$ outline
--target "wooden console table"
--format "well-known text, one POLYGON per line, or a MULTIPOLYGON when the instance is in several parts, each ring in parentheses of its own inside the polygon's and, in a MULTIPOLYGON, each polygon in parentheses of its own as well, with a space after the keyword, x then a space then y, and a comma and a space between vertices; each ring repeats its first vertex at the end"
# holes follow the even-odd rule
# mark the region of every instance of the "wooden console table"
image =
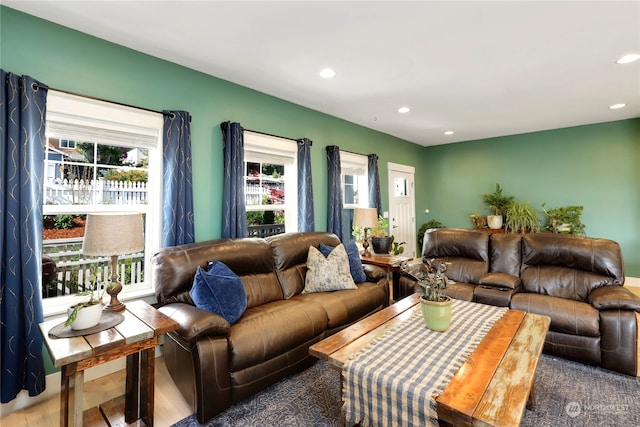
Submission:
POLYGON ((160 335, 178 328, 178 324, 143 301, 133 301, 126 304, 126 310, 122 312, 125 318, 123 322, 114 327, 91 335, 68 338, 53 338, 48 335, 49 330, 60 323, 60 319, 43 322, 39 326, 55 367, 61 367, 60 426, 105 425, 124 425, 135 422, 139 425, 153 426, 154 398, 155 349, 160 335), (84 372, 88 368, 126 356, 126 388, 124 398, 118 398, 83 412, 83 394, 84 372), (83 415, 87 418, 83 424, 83 415))

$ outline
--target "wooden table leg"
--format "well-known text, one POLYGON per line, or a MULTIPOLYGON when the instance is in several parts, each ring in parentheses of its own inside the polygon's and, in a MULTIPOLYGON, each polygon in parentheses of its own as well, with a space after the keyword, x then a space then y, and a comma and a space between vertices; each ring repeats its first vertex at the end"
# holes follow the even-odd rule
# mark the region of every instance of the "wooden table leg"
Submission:
POLYGON ((155 348, 151 348, 141 352, 141 356, 140 389, 140 417, 148 427, 152 427, 154 419, 154 383, 155 361, 155 348))
POLYGON ((60 427, 68 427, 69 423, 69 408, 70 390, 69 377, 67 373, 67 366, 62 366, 61 371, 61 381, 60 404, 60 427))
POLYGON ((134 353, 127 356, 126 361, 126 373, 125 396, 125 423, 131 423, 139 418, 139 380, 140 358, 140 353, 134 353))
POLYGON ((84 371, 76 371, 74 375, 73 382, 74 408, 74 427, 83 427, 83 401, 84 371))

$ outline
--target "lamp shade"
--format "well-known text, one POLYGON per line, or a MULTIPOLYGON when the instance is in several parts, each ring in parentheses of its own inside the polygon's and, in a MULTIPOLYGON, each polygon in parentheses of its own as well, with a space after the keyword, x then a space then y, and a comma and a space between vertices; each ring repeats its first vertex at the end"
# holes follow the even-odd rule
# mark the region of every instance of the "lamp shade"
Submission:
POLYGON ((353 225, 358 226, 362 228, 372 228, 377 226, 378 217, 376 208, 355 208, 354 211, 353 225))
POLYGON ((88 214, 86 219, 85 232, 82 248, 82 253, 86 255, 119 255, 141 251, 145 248, 144 241, 142 214, 138 213, 101 213, 99 214, 88 214))

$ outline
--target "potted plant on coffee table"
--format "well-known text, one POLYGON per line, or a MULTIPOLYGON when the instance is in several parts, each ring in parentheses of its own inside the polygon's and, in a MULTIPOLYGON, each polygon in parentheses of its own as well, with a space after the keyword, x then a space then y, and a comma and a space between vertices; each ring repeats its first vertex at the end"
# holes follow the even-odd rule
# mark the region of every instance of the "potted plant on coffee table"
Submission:
POLYGON ((452 299, 443 293, 452 281, 447 277, 445 273, 450 263, 438 262, 433 259, 429 259, 417 266, 409 267, 406 261, 401 264, 401 272, 411 277, 419 284, 421 307, 425 326, 433 331, 442 332, 447 330, 451 321, 452 299))
POLYGON ((487 225, 492 229, 501 229, 504 221, 504 216, 506 213, 506 209, 513 199, 513 196, 506 196, 502 194, 502 187, 496 182, 496 187, 494 192, 489 194, 484 194, 482 197, 484 203, 492 210, 493 214, 487 216, 487 225))
POLYGON ((111 286, 107 284, 100 284, 97 280, 94 274, 89 276, 87 283, 89 290, 78 295, 88 295, 87 299, 68 308, 67 313, 67 318, 64 325, 69 326, 74 330, 80 330, 90 328, 100 323, 101 318, 104 306, 103 299, 104 293, 111 286))

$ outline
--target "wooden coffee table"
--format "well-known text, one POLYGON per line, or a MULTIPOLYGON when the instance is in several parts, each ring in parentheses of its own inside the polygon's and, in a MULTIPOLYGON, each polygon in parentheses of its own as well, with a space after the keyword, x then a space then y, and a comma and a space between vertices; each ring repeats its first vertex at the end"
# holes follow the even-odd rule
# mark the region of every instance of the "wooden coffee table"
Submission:
MULTIPOLYGON (((510 309, 498 320, 455 375, 443 393, 436 398, 438 418, 442 424, 452 424, 458 426, 482 425, 487 426, 511 426, 520 424, 527 402, 532 409, 534 402, 534 381, 536 369, 550 322, 550 317, 510 309)), ((398 324, 411 317, 415 310, 419 310, 419 294, 414 294, 364 319, 310 347, 310 354, 328 362, 331 367, 342 374, 342 370, 349 357, 398 324)))

